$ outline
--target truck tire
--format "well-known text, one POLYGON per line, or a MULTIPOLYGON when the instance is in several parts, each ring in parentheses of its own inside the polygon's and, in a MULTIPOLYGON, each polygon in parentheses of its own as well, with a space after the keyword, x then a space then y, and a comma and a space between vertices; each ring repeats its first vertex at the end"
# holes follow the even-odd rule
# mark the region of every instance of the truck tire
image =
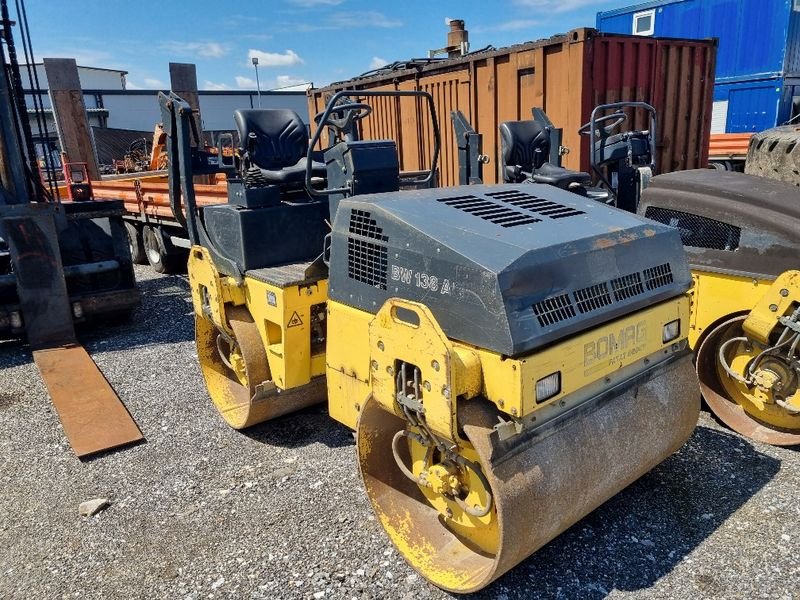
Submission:
POLYGON ((185 272, 189 254, 187 250, 173 246, 169 238, 157 225, 147 225, 142 230, 142 242, 144 246, 144 252, 147 257, 147 261, 156 272, 166 275, 185 272))
POLYGON ((132 263, 142 265, 147 264, 147 258, 143 244, 142 233, 136 225, 125 220, 125 227, 127 232, 132 263))
POLYGON ((142 233, 143 246, 147 261, 156 272, 163 274, 169 274, 174 273, 179 270, 180 258, 170 254, 166 251, 160 232, 151 226, 144 226, 142 233))

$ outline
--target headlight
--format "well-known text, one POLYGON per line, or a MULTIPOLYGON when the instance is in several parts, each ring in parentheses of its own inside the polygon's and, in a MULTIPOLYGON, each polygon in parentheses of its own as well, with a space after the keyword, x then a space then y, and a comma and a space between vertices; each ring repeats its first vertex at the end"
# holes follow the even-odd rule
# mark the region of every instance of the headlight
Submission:
POLYGON ((541 403, 559 394, 561 390, 561 374, 560 371, 551 374, 537 381, 535 386, 536 402, 541 403))
POLYGON ((672 341, 679 337, 680 333, 680 320, 674 320, 664 325, 662 335, 662 343, 666 344, 667 343, 672 341))

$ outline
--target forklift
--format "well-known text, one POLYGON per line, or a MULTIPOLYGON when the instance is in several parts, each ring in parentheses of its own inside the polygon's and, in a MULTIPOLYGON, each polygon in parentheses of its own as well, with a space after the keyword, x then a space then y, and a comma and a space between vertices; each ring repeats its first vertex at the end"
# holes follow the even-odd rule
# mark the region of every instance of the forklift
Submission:
MULTIPOLYGON (((26 339, 74 451, 80 458, 141 440, 143 436, 127 410, 76 337, 75 325, 105 317, 128 316, 140 304, 140 295, 136 285, 122 217, 123 203, 114 201, 85 201, 80 187, 70 192, 71 200, 62 201, 57 191, 54 165, 49 163, 44 182, 39 172, 13 35, 7 0, 0 0, 3 50, 0 54, 0 339, 26 339)), ((35 75, 29 78, 27 89, 34 90, 34 103, 42 109, 35 75)), ((20 10, 21 32, 26 36, 25 12, 20 10)), ((40 128, 47 137, 46 128, 39 119, 40 128)), ((27 54, 30 40, 23 39, 27 54)), ((45 163, 53 159, 46 154, 45 163)))

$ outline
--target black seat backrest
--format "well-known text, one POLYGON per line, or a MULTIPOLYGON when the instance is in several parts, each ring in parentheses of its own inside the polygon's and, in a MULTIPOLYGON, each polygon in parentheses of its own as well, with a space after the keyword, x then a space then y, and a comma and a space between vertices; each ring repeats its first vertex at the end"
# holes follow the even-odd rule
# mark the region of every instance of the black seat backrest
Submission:
POLYGON ((295 165, 302 158, 306 156, 308 148, 308 134, 306 126, 296 112, 288 109, 242 109, 234 111, 234 117, 240 139, 241 153, 247 151, 251 162, 262 169, 278 170, 295 165), (248 140, 251 133, 255 133, 256 141, 254 148, 248 140))
POLYGON ((508 167, 516 166, 529 173, 543 165, 549 159, 550 141, 547 130, 538 122, 534 120, 527 120, 523 121, 512 121, 501 123, 499 127, 501 138, 501 143, 504 178, 508 167))

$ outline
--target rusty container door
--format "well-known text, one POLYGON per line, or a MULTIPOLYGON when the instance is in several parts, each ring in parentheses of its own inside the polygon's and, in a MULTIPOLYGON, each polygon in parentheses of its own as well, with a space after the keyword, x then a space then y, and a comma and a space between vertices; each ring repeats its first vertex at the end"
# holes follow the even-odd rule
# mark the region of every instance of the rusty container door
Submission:
MULTIPOLYGON (((657 167, 659 173, 706 167, 707 163, 712 108, 716 49, 715 42, 708 40, 700 41, 665 39, 618 35, 595 35, 590 49, 591 80, 584 110, 589 112, 598 104, 625 101, 642 101, 653 105, 657 112, 657 167)), ((646 129, 649 125, 645 111, 630 111, 628 115, 636 129, 646 129)), ((588 140, 583 140, 581 169, 588 169, 588 140)))

